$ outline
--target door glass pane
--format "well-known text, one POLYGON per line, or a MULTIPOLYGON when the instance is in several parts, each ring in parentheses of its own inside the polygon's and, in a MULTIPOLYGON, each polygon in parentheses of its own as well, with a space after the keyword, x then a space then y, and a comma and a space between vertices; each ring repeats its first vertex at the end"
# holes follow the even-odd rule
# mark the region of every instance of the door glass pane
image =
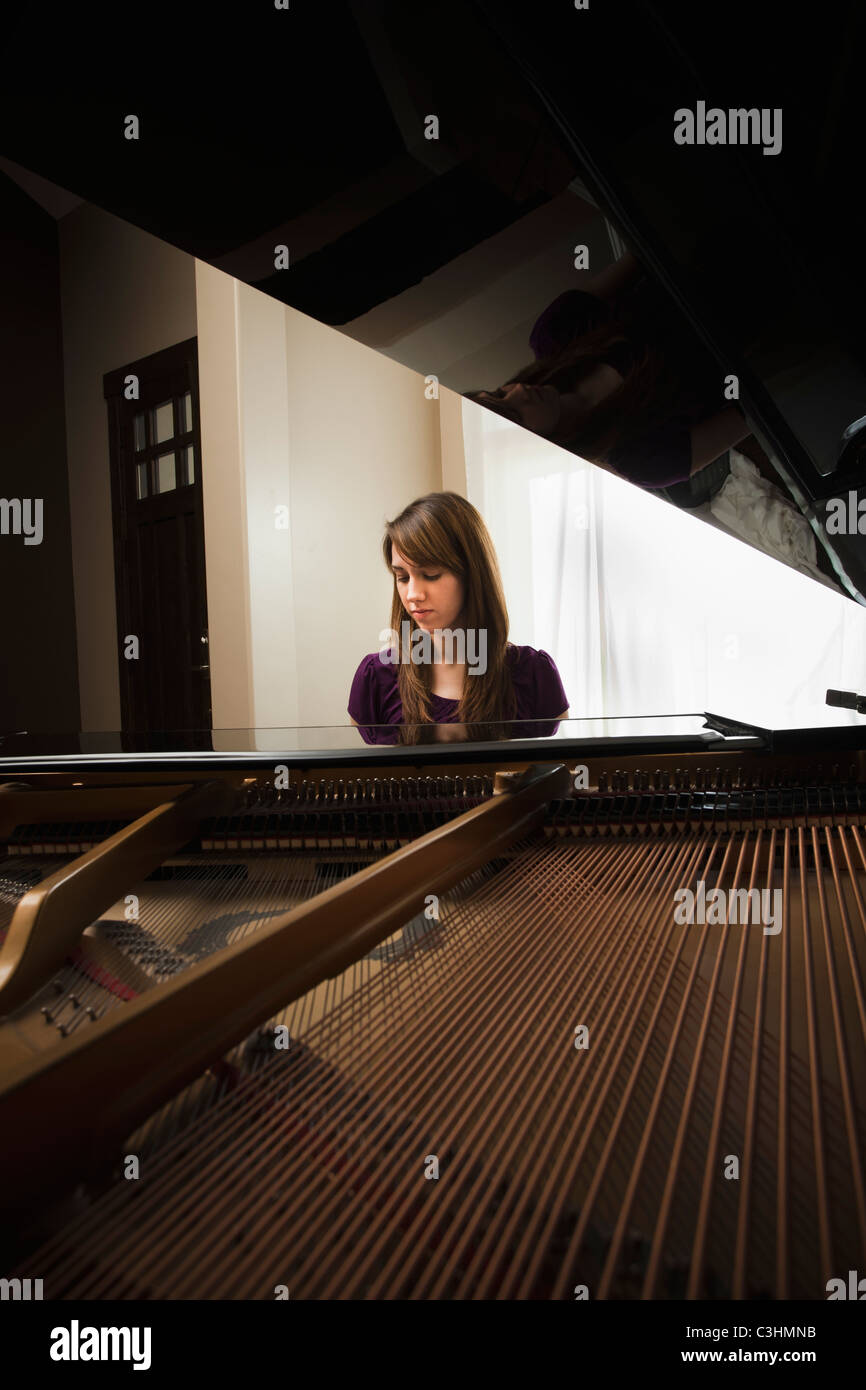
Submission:
POLYGON ((173 402, 169 401, 154 407, 155 442, 160 443, 171 439, 174 435, 173 408, 173 402))
POLYGON ((148 466, 146 461, 139 463, 136 467, 136 475, 137 497, 140 500, 147 497, 148 493, 147 478, 147 472, 148 466))
POLYGON ((144 412, 135 415, 133 420, 134 430, 134 447, 136 451, 140 451, 146 447, 146 418, 144 412))
POLYGON ((192 484, 195 480, 194 465, 194 450, 192 446, 188 446, 181 450, 183 467, 183 483, 187 485, 192 484))
POLYGON ((187 431, 192 431, 192 411, 191 392, 187 391, 182 398, 181 403, 181 412, 182 430, 187 431))
POLYGON ((175 452, 160 454, 156 461, 156 492, 163 493, 176 489, 176 473, 175 452))

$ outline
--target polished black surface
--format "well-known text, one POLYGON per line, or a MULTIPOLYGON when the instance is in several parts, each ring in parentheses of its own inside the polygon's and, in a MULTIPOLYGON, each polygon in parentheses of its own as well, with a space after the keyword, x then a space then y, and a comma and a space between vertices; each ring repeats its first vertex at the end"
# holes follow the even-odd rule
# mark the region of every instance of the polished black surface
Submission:
MULTIPOLYGON (((370 766, 400 763, 490 761, 530 758, 542 761, 579 760, 580 752, 705 751, 710 747, 761 746, 762 736, 745 729, 730 739, 709 728, 704 714, 563 720, 555 737, 534 737, 537 721, 512 722, 508 739, 478 738, 483 726, 417 726, 405 729, 407 743, 368 743, 355 725, 282 729, 148 732, 141 734, 106 732, 42 735, 12 734, 0 739, 0 771, 10 776, 38 770, 78 770, 131 771, 139 766, 153 771, 192 768, 274 767, 284 762, 292 766, 362 762, 370 766), (440 741, 427 741, 435 732, 443 736, 440 741)), ((395 727, 377 726, 364 732, 397 735, 395 727)))
MULTIPOLYGON (((130 44, 113 5, 89 6, 88 26, 115 38, 120 62, 108 62, 103 47, 79 43, 80 15, 66 7, 45 24, 40 10, 23 7, 7 22, 9 51, 28 54, 28 63, 8 63, 0 99, 3 155, 327 324, 343 326, 415 285, 564 193, 578 179, 590 192, 723 369, 740 377, 742 403, 787 492, 811 520, 846 593, 866 594, 866 538, 827 530, 827 501, 853 490, 862 501, 866 455, 866 353, 864 347, 866 204, 859 193, 864 128, 859 69, 866 15, 856 0, 831 0, 804 16, 787 4, 729 0, 718 14, 676 0, 527 7, 516 0, 442 0, 432 24, 426 8, 392 0, 228 11, 218 20, 157 1, 130 44), (673 140, 675 110, 707 106, 781 111, 782 148, 774 155, 750 146, 683 147, 673 140), (291 247, 291 272, 274 271, 274 242, 284 236, 291 247), (126 112, 140 116, 141 139, 122 138, 126 112), (439 114, 439 139, 424 138, 426 113, 439 114)), ((537 257, 526 254, 525 284, 538 274, 537 257)), ((496 251, 491 249, 488 273, 496 279, 496 251)))
POLYGON ((841 753, 866 748, 866 718, 851 711, 803 710, 803 724, 792 721, 774 729, 742 718, 706 713, 563 720, 555 737, 527 737, 535 722, 509 724, 510 738, 478 739, 479 725, 469 731, 458 725, 420 726, 406 731, 408 738, 417 734, 419 742, 399 744, 366 743, 355 725, 296 729, 189 731, 135 734, 108 732, 27 735, 21 732, 0 737, 0 774, 9 779, 41 771, 66 773, 205 770, 319 766, 361 763, 371 767, 403 764, 524 761, 580 763, 582 756, 627 755, 745 750, 793 754, 841 753), (432 729, 446 732, 446 740, 427 742, 432 729))

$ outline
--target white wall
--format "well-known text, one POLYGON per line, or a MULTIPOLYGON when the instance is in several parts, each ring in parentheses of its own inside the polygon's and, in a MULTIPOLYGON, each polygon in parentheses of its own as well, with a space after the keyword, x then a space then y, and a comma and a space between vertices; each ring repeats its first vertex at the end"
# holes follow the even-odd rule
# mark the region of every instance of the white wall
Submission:
MULTIPOLYGON (((377 650, 379 631, 389 623, 391 582, 379 554, 384 523, 415 497, 442 487, 439 401, 427 400, 421 376, 201 262, 196 262, 205 534, 214 728, 268 728, 348 724, 346 704, 353 674, 364 654, 377 650), (274 508, 288 507, 289 529, 277 530, 274 508)), ((455 487, 462 479, 462 450, 451 405, 449 473, 455 487)))
POLYGON ((196 334, 195 274, 193 258, 152 236, 95 207, 83 203, 58 222, 70 509, 82 731, 117 731, 121 725, 107 411, 103 391, 103 374, 196 334))

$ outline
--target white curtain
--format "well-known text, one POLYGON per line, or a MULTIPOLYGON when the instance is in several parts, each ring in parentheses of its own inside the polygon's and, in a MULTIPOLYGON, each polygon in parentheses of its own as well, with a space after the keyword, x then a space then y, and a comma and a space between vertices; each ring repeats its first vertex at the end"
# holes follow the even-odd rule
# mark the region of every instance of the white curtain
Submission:
POLYGON ((561 671, 572 718, 709 711, 768 725, 859 722, 863 717, 824 707, 827 687, 866 691, 866 608, 641 489, 595 467, 470 401, 463 401, 463 415, 468 497, 486 519, 498 554, 511 621, 510 640, 548 651, 561 671))

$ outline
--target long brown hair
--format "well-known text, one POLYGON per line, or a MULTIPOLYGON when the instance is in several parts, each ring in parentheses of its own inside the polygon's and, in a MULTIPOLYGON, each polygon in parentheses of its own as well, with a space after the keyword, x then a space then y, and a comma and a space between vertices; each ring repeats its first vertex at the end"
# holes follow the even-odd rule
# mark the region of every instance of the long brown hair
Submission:
MULTIPOLYGON (((506 658, 509 622, 497 559, 489 532, 476 507, 455 492, 436 492, 414 500, 392 521, 387 522, 382 546, 385 563, 394 580, 391 614, 391 629, 401 634, 404 620, 411 624, 410 638, 420 628, 402 604, 392 566, 392 546, 414 567, 447 569, 461 580, 465 591, 460 626, 467 629, 486 630, 487 670, 482 674, 466 676, 457 711, 457 722, 469 726, 468 738, 497 738, 506 736, 497 723, 516 718, 516 701, 506 658)), ((432 725, 432 666, 400 661, 398 668, 398 687, 403 709, 403 725, 432 725)))
MULTIPOLYGON (((505 384, 553 385, 561 394, 570 391, 582 377, 608 358, 611 348, 625 342, 633 351, 633 361, 620 386, 589 409, 568 436, 553 435, 551 440, 594 462, 606 462, 612 450, 645 433, 648 428, 666 418, 677 400, 676 387, 658 352, 634 337, 623 322, 615 319, 581 334, 567 347, 532 362, 518 371, 505 384)), ((480 390, 463 393, 466 397, 518 423, 521 417, 504 401, 478 401, 480 390)))

